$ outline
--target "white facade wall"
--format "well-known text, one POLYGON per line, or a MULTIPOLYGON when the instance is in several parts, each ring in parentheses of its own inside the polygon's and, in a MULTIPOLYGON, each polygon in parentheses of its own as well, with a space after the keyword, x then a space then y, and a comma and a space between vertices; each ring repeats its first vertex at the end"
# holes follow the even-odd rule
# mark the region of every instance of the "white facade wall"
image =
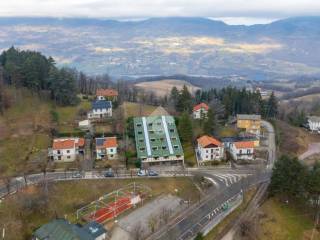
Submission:
POLYGON ((96 157, 97 159, 101 159, 105 156, 106 156, 110 159, 115 158, 117 155, 117 147, 113 147, 109 148, 105 148, 101 149, 101 148, 96 149, 96 157))
POLYGON ((207 148, 203 148, 200 144, 198 144, 197 149, 198 153, 200 156, 201 157, 197 160, 201 161, 199 162, 204 161, 202 162, 207 161, 219 160, 223 159, 224 155, 224 148, 222 147, 207 148))
POLYGON ((107 108, 109 109, 95 109, 89 112, 88 115, 88 119, 99 119, 107 117, 112 117, 112 108, 107 108))
POLYGON ((72 149, 56 149, 58 150, 53 149, 52 152, 53 156, 53 160, 59 162, 70 162, 75 161, 77 156, 78 152, 75 148, 70 148, 72 149))
POLYGON ((193 118, 196 119, 201 119, 202 117, 206 117, 208 112, 206 109, 202 108, 196 111, 193 111, 193 118))
POLYGON ((230 153, 235 160, 253 160, 254 148, 242 148, 238 149, 235 145, 236 144, 230 144, 230 153))
POLYGON ((320 122, 314 121, 313 121, 309 119, 308 121, 309 129, 312 131, 319 131, 320 129, 320 122))
POLYGON ((167 163, 165 162, 169 163, 173 161, 180 161, 184 162, 184 157, 182 154, 181 156, 177 157, 179 156, 168 156, 167 158, 163 157, 158 157, 157 159, 152 157, 149 157, 142 160, 143 163, 150 163, 148 162, 157 163, 167 163))

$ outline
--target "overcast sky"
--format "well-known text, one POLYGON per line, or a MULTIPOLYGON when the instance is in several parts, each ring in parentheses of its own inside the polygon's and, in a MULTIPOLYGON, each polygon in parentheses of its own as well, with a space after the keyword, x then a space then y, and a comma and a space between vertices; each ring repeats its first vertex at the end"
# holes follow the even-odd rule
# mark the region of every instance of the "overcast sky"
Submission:
POLYGON ((293 16, 312 15, 320 15, 320 0, 0 0, 0 16, 42 16, 65 17, 86 17, 109 18, 123 18, 127 19, 134 18, 160 17, 171 16, 197 16, 215 18, 221 18, 227 22, 232 23, 244 23, 248 24, 256 22, 267 22, 271 20, 293 16))

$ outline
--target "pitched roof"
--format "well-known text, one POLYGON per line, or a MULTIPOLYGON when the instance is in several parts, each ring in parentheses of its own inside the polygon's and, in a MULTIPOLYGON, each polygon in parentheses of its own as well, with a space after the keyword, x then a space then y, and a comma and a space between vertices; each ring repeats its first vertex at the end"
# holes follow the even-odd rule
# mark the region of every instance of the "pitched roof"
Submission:
POLYGON ((196 111, 202 109, 200 108, 204 108, 206 110, 210 109, 209 108, 209 106, 208 105, 204 103, 201 103, 193 107, 193 111, 196 111))
POLYGON ((235 142, 234 145, 237 146, 235 147, 239 149, 242 148, 254 148, 254 142, 252 141, 243 141, 239 142, 235 142))
POLYGON ((99 148, 107 148, 116 147, 118 146, 117 142, 117 138, 115 137, 108 137, 104 138, 96 138, 96 147, 99 148))
POLYGON ((237 120, 261 120, 261 115, 251 114, 237 114, 237 120))
POLYGON ((82 228, 76 225, 71 224, 67 221, 64 219, 56 219, 44 225, 35 231, 34 236, 41 240, 91 240, 95 239, 90 233, 86 231, 82 228))
POLYGON ((318 116, 309 116, 308 119, 309 121, 314 122, 320 122, 320 117, 318 116))
POLYGON ((118 96, 118 91, 117 91, 113 89, 97 89, 96 92, 96 96, 112 97, 118 96))
POLYGON ((206 147, 213 144, 213 145, 217 146, 221 146, 223 144, 220 141, 210 136, 205 135, 197 139, 197 141, 201 146, 205 148, 206 147))
POLYGON ((53 149, 71 149, 75 147, 83 147, 85 143, 85 140, 82 138, 65 138, 61 139, 54 139, 53 144, 53 149))
POLYGON ((92 105, 92 109, 107 109, 112 108, 112 104, 111 101, 101 100, 97 100, 93 102, 92 105))

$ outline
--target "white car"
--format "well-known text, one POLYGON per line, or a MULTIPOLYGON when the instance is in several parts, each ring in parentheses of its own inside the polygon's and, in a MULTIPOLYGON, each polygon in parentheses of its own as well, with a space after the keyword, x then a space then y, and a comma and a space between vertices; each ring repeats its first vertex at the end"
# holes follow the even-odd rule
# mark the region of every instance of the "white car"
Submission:
POLYGON ((148 176, 148 174, 146 170, 140 169, 137 174, 139 176, 148 176))

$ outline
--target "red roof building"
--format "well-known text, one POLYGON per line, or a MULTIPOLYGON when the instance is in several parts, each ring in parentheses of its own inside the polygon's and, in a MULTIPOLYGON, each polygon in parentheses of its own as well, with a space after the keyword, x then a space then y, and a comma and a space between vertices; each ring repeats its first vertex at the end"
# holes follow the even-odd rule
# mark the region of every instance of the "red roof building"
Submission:
POLYGON ((214 146, 218 147, 222 146, 222 143, 218 140, 212 137, 205 135, 197 139, 198 144, 200 144, 202 148, 214 147, 214 146))
POLYGON ((97 89, 96 92, 96 96, 102 96, 108 98, 113 97, 117 97, 118 95, 118 91, 117 91, 113 89, 97 89))
POLYGON ((209 106, 205 103, 201 103, 193 107, 193 111, 197 111, 203 109, 207 111, 209 110, 209 106))

